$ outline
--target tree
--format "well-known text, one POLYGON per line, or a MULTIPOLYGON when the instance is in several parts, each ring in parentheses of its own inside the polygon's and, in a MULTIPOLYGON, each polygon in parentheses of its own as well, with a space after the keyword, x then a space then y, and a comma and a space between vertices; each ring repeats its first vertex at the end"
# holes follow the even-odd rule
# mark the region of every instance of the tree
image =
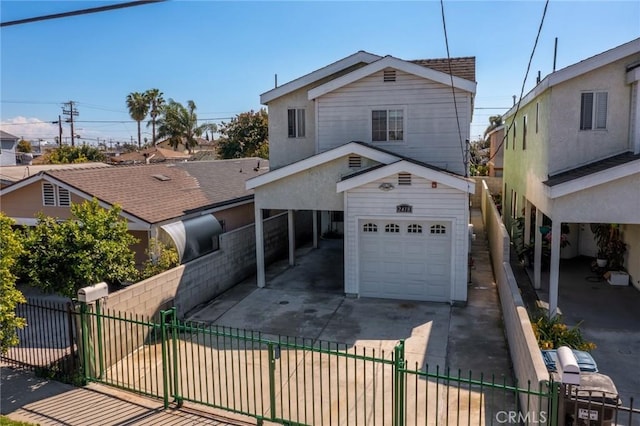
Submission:
POLYGON ((43 164, 65 164, 91 162, 100 162, 105 161, 106 157, 98 148, 88 145, 84 145, 76 147, 65 145, 57 148, 49 152, 43 156, 43 164))
POLYGON ((228 159, 232 158, 255 157, 268 158, 268 115, 266 110, 263 108, 257 112, 251 111, 242 113, 233 118, 229 123, 222 123, 220 130, 221 135, 223 135, 218 144, 218 155, 222 158, 228 159))
POLYGON ((31 283, 46 290, 55 292, 71 297, 75 297, 78 289, 103 281, 113 284, 134 280, 137 276, 134 254, 130 247, 138 241, 128 232, 126 220, 120 218, 121 208, 116 205, 110 209, 105 209, 100 206, 97 200, 93 200, 71 205, 72 218, 61 222, 51 217, 39 216, 37 225, 28 231, 24 246, 27 254, 22 257, 24 265, 22 270, 26 272, 31 283))
POLYGON ((141 147, 141 132, 140 123, 144 120, 147 115, 149 111, 149 101, 146 93, 136 92, 132 92, 127 96, 126 101, 129 112, 131 118, 137 122, 138 138, 138 147, 141 147))
POLYGON ((149 103, 149 114, 151 118, 147 124, 147 128, 150 124, 152 127, 152 144, 155 145, 156 143, 156 127, 157 119, 160 114, 165 101, 164 102, 163 93, 159 91, 159 89, 154 88, 146 91, 145 94, 149 103))
POLYGON ((486 138, 488 134, 492 132, 495 129, 503 124, 503 122, 502 115, 494 115, 489 117, 489 121, 490 123, 484 133, 484 137, 486 138))
POLYGON ((31 153, 32 151, 32 146, 30 142, 26 140, 23 139, 18 142, 16 149, 17 152, 26 153, 31 153))
POLYGON ((198 126, 198 122, 195 103, 191 100, 187 101, 187 107, 169 98, 169 103, 164 106, 162 110, 162 115, 158 121, 158 137, 163 138, 167 138, 174 151, 182 142, 190 153, 197 144, 197 137, 199 137, 207 130, 216 130, 215 124, 206 124, 198 126))
POLYGON ((14 221, 0 212, 0 354, 5 354, 10 347, 17 345, 18 341, 17 333, 17 329, 24 327, 26 323, 24 319, 16 316, 15 308, 17 304, 26 302, 21 292, 15 288, 16 278, 14 271, 18 258, 23 252, 23 246, 20 238, 17 232, 13 229, 14 221))

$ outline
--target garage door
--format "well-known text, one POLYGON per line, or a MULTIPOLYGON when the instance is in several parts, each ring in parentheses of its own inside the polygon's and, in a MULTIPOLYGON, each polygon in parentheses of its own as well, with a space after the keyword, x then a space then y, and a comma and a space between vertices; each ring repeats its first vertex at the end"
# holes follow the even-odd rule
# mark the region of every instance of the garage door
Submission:
POLYGON ((359 246, 360 296, 371 297, 432 301, 449 301, 451 285, 451 233, 450 224, 446 222, 421 221, 362 220, 359 223, 359 246))

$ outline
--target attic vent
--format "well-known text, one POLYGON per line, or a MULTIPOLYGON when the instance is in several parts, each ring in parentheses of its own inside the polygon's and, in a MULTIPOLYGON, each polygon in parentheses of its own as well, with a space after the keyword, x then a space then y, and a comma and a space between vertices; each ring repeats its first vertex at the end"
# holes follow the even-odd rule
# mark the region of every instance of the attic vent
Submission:
POLYGON ((156 174, 151 176, 160 181, 167 181, 171 180, 171 178, 165 175, 160 174, 156 174))
POLYGON ((398 185, 411 185, 411 183, 412 177, 410 173, 399 173, 398 176, 398 185))
POLYGON ((55 206, 55 197, 54 186, 51 184, 46 182, 42 184, 43 200, 43 205, 46 206, 55 206))
POLYGON ((59 187, 58 186, 58 191, 59 205, 62 206, 70 206, 71 204, 71 200, 70 193, 67 189, 59 187))
POLYGON ((362 165, 362 158, 356 155, 352 155, 348 157, 348 164, 349 168, 360 168, 362 165))
POLYGON ((386 82, 395 82, 396 80, 396 71, 394 70, 385 70, 383 76, 383 81, 386 82))

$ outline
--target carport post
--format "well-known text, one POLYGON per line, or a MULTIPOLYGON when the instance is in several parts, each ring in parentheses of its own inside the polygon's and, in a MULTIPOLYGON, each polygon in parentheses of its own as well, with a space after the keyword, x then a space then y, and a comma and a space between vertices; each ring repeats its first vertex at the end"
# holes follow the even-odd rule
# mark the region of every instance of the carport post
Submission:
POLYGON ((318 211, 313 209, 312 213, 312 217, 313 235, 313 248, 318 248, 318 211))
POLYGON ((549 287, 549 310, 548 314, 549 318, 553 318, 557 314, 558 300, 559 265, 560 253, 561 225, 561 220, 554 219, 552 223, 551 250, 550 270, 549 287))
POLYGON ((254 216, 255 232, 256 256, 256 269, 257 285, 260 289, 265 286, 265 270, 264 247, 263 222, 263 216, 262 209, 255 203, 255 212, 254 216))
POLYGON ((542 250, 542 233, 540 232, 540 228, 543 224, 543 215, 539 208, 536 208, 535 225, 535 232, 534 255, 534 289, 541 289, 541 272, 542 250))
POLYGON ((294 267, 295 263, 295 221, 294 210, 288 210, 288 235, 289 265, 294 267))

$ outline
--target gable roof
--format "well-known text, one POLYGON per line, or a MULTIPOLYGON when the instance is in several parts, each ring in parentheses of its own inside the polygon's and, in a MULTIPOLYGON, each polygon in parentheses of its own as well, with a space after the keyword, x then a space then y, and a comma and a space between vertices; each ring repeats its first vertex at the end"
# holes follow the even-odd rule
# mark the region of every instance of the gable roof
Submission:
MULTIPOLYGON (((391 58, 395 60, 394 64, 404 71, 434 79, 450 86, 451 82, 449 75, 449 59, 422 59, 406 61, 390 56, 383 57, 363 51, 356 53, 315 71, 262 94, 260 98, 262 104, 267 104, 271 101, 301 88, 336 74, 347 71, 345 75, 336 78, 345 77, 380 60, 391 58), (445 74, 445 78, 439 74, 445 74), (397 65, 401 63, 405 65, 397 65)), ((451 58, 451 73, 454 77, 454 87, 463 86, 465 90, 475 92, 475 57, 461 57, 459 58, 451 58), (466 85, 461 81, 467 81, 466 85), (469 82, 474 82, 470 86, 469 82)), ((367 75, 376 71, 370 71, 367 75)))
POLYGON ((640 154, 635 154, 631 152, 626 152, 621 154, 578 167, 549 177, 543 184, 547 187, 551 198, 555 198, 567 195, 571 193, 605 183, 634 174, 640 173, 640 154))
MULTIPOLYGON (((631 41, 601 53, 559 70, 548 75, 528 93, 522 99, 520 103, 520 108, 536 98, 549 88, 597 69, 622 59, 628 56, 640 53, 640 37, 631 41)), ((505 113, 503 117, 507 117, 515 113, 518 105, 515 105, 505 113)))
MULTIPOLYGON (((406 61, 390 56, 386 56, 381 59, 316 87, 308 92, 308 99, 311 100, 354 82, 372 74, 388 68, 393 68, 446 85, 451 85, 453 79, 453 86, 458 89, 466 91, 471 93, 475 93, 476 87, 475 81, 466 80, 456 76, 452 77, 447 73, 423 66, 416 63, 406 61)), ((475 58, 470 58, 467 62, 472 63, 475 69, 475 58)))
POLYGON ((1 190, 0 196, 39 180, 49 181, 85 198, 89 199, 95 197, 105 206, 120 204, 125 216, 129 215, 149 224, 164 222, 206 209, 211 209, 233 203, 250 200, 254 194, 245 188, 245 180, 268 171, 268 162, 262 160, 261 167, 255 170, 258 159, 220 160, 196 163, 135 165, 104 168, 53 170, 45 171, 1 190))
POLYGON ((2 130, 0 130, 0 139, 19 139, 18 137, 6 132, 2 130))

